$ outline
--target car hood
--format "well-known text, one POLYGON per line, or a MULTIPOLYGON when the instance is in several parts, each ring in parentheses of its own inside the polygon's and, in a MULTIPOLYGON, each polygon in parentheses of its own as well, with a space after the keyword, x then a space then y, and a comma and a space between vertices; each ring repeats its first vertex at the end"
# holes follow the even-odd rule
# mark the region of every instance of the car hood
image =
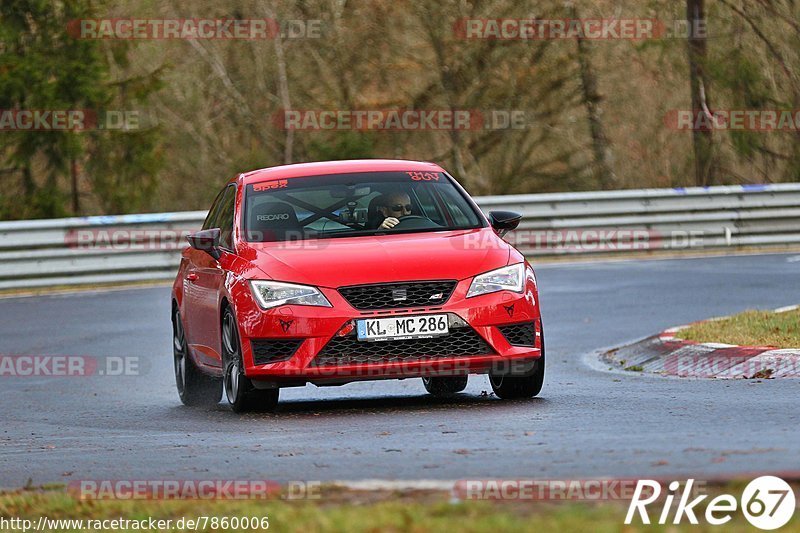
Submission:
POLYGON ((333 288, 350 285, 431 279, 463 279, 507 265, 512 248, 488 228, 482 229, 438 232, 322 239, 292 243, 246 243, 241 247, 239 255, 250 261, 271 279, 333 288))

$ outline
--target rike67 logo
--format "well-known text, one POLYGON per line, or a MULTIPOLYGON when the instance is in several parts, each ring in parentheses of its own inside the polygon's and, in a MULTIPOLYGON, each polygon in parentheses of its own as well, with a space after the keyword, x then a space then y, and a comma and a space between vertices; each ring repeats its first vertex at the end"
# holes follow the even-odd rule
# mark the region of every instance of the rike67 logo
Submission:
MULTIPOLYGON (((722 494, 705 503, 705 512, 701 514, 697 507, 709 497, 703 493, 692 500, 694 480, 690 478, 682 488, 680 482, 674 481, 670 483, 660 511, 653 519, 658 524, 681 524, 684 519, 695 525, 699 524, 698 514, 710 525, 722 525, 728 523, 737 512, 742 512, 749 523, 755 527, 764 530, 775 530, 785 525, 792 518, 795 508, 795 495, 790 485, 782 479, 774 476, 763 476, 751 481, 745 488, 739 501, 731 494, 722 494), (673 505, 677 497, 677 506, 673 505)), ((647 507, 661 499, 663 489, 659 482, 652 480, 639 480, 626 515, 625 524, 631 524, 637 514, 642 523, 651 524, 650 511, 659 510, 647 507)))

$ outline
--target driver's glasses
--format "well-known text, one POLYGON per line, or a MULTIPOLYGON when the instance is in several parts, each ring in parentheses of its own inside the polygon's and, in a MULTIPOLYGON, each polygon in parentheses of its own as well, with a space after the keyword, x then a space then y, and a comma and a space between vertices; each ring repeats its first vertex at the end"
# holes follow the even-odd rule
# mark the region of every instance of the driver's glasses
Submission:
POLYGON ((409 212, 409 214, 412 210, 412 205, 410 204, 396 204, 388 207, 388 208, 394 212, 409 212))

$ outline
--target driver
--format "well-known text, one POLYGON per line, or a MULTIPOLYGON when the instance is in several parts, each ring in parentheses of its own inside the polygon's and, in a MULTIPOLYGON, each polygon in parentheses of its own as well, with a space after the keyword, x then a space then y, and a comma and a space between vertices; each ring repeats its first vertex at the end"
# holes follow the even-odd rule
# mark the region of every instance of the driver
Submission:
POLYGON ((390 229, 400 223, 399 218, 411 215, 412 205, 408 194, 401 192, 391 192, 378 197, 376 204, 376 210, 378 214, 383 216, 384 218, 379 228, 384 229, 390 229))

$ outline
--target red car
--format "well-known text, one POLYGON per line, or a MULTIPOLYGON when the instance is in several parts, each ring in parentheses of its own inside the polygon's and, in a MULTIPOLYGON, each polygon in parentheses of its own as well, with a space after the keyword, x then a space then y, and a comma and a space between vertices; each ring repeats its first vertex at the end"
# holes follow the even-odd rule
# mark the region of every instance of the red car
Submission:
POLYGON ((520 214, 493 211, 486 218, 462 187, 439 166, 429 163, 394 160, 360 160, 287 165, 241 174, 229 181, 213 203, 201 231, 189 236, 171 296, 176 383, 181 400, 188 405, 217 404, 223 389, 234 411, 275 407, 282 387, 339 385, 358 380, 421 377, 428 392, 439 396, 465 390, 468 374, 488 373, 495 395, 504 399, 533 397, 541 391, 544 377, 544 339, 535 274, 523 255, 500 238, 519 224, 520 214))

